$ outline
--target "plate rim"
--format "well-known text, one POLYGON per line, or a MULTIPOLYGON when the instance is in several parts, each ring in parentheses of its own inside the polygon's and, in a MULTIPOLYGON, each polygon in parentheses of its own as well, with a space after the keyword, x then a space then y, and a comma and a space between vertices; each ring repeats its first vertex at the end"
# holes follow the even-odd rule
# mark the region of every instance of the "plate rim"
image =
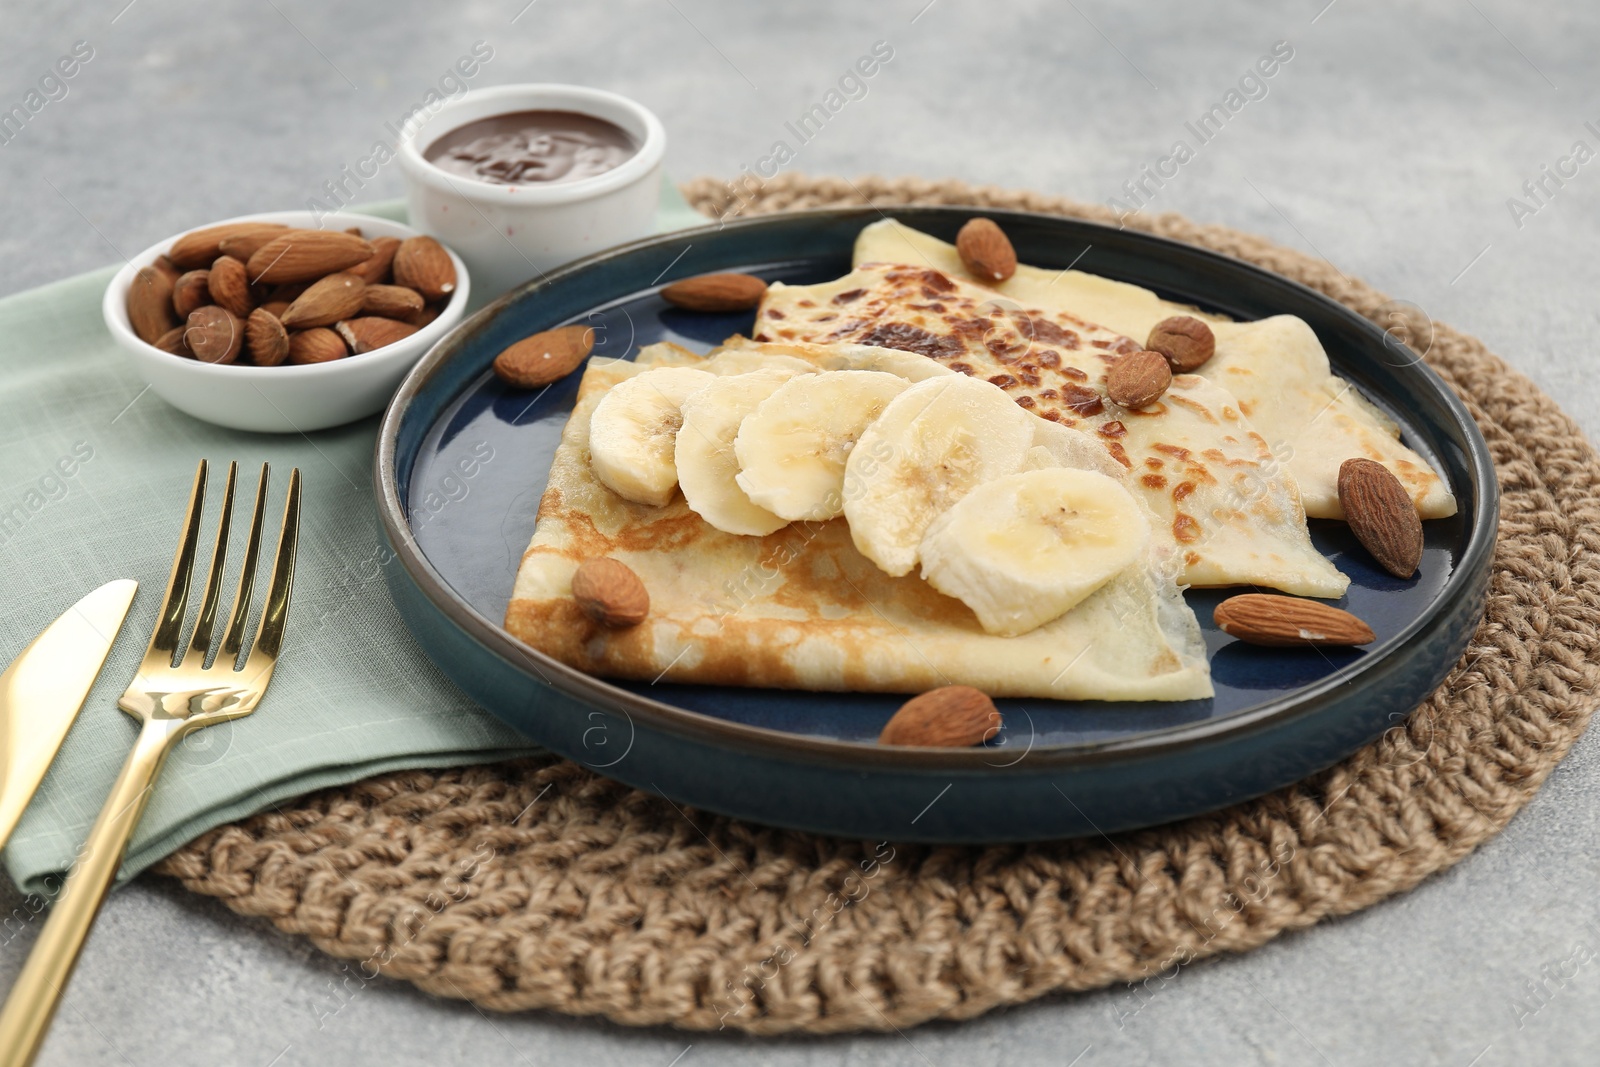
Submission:
MULTIPOLYGON (((1192 244, 1075 217, 966 205, 896 205, 887 207, 821 208, 749 217, 654 235, 601 251, 535 278, 484 306, 445 334, 409 371, 382 416, 375 449, 374 488, 379 522, 397 559, 421 594, 484 649, 584 705, 643 719, 648 726, 695 740, 774 757, 868 768, 1000 772, 1031 762, 1031 772, 1148 759, 1173 751, 1227 743, 1319 711, 1351 678, 1404 662, 1408 648, 1425 643, 1445 608, 1484 567, 1497 542, 1499 490, 1487 442, 1461 399, 1420 356, 1392 369, 1395 374, 1419 374, 1459 427, 1466 429, 1465 464, 1478 489, 1469 536, 1453 571, 1428 611, 1363 657, 1291 693, 1215 718, 1205 718, 1132 735, 1029 747, 1028 760, 996 765, 991 748, 935 749, 889 746, 807 735, 733 721, 646 697, 563 663, 521 642, 462 598, 433 566, 415 539, 401 503, 396 464, 399 433, 407 412, 429 381, 505 309, 537 291, 612 261, 700 235, 762 228, 809 217, 835 220, 892 218, 896 212, 1018 220, 1106 232, 1155 248, 1173 249, 1289 287, 1341 315, 1377 345, 1388 335, 1380 326, 1327 295, 1266 268, 1192 244)), ((657 290, 672 280, 662 276, 647 289, 657 290)))

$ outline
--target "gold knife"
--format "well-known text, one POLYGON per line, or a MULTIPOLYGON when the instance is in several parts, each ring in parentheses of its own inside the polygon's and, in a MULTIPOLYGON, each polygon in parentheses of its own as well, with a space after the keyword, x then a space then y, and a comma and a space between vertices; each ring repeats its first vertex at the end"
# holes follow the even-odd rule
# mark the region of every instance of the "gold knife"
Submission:
POLYGON ((82 598, 35 638, 0 676, 0 849, 4 846, 44 776, 95 681, 123 623, 138 586, 132 579, 119 579, 107 583, 82 598))

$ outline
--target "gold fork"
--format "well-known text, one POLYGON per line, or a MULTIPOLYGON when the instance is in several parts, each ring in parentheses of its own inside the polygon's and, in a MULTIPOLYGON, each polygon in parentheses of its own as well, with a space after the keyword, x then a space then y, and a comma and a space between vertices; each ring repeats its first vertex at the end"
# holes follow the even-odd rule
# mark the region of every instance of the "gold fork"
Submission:
POLYGON ((205 666, 220 598, 238 464, 229 464, 215 547, 195 630, 183 658, 174 666, 189 597, 207 478, 207 464, 202 459, 196 473, 185 522, 158 622, 136 677, 117 705, 142 723, 137 741, 69 874, 68 880, 0 1015, 0 1067, 24 1067, 34 1060, 97 914, 111 886, 166 757, 184 737, 197 729, 246 716, 256 708, 270 679, 281 648, 294 571, 300 515, 300 475, 297 468, 291 472, 276 555, 259 624, 242 666, 237 666, 250 610, 268 486, 268 466, 263 464, 230 620, 213 664, 205 666))

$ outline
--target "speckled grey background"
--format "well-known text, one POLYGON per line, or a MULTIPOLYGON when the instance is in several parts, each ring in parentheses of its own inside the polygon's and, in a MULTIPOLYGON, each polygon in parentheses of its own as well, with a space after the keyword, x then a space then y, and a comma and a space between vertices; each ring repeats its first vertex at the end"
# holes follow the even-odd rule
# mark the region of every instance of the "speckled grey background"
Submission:
MULTIPOLYGON (((1583 141, 1600 151, 1600 70, 1593 62, 1600 8, 1488 1, 1115 4, 1111 1, 765 4, 680 0, 337 4, 305 0, 179 5, 152 0, 0 5, 0 112, 25 102, 29 88, 81 39, 95 54, 0 150, 0 293, 14 292, 130 254, 174 231, 237 213, 298 206, 358 158, 478 40, 495 50, 473 85, 539 80, 591 83, 635 96, 659 112, 669 131, 671 173, 730 175, 755 162, 875 41, 889 41, 895 56, 790 164, 808 173, 950 176, 1104 201, 1170 149, 1279 40, 1294 56, 1155 196, 1150 207, 1256 231, 1312 253, 1480 337, 1559 398, 1592 435, 1600 425, 1594 363, 1600 162, 1564 165, 1571 177, 1535 202, 1521 190, 1583 141), (1513 217, 1512 196, 1538 209, 1513 217)), ((1117 1064, 1593 1064, 1600 1038, 1600 957, 1568 965, 1600 948, 1600 740, 1587 738, 1504 835, 1404 897, 1235 958, 1193 965, 1145 1001, 1121 988, 891 1035, 778 1041, 630 1029, 555 1016, 490 1017, 386 981, 360 987, 335 960, 149 876, 113 897, 100 920, 41 1061, 48 1064, 596 1064, 1117 1064)), ((13 978, 38 924, 13 920, 0 931, 0 982, 13 978)), ((390 166, 360 191, 364 200, 399 195, 401 176, 390 166)), ((0 911, 21 900, 2 886, 0 911)))

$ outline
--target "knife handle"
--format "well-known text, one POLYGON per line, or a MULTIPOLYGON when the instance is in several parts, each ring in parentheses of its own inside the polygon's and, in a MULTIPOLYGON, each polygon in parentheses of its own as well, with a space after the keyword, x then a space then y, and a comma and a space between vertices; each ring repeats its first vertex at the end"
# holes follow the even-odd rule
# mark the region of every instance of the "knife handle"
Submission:
POLYGON ((147 719, 83 847, 68 874, 67 881, 0 1014, 0 1067, 27 1067, 37 1055, 93 923, 113 883, 134 830, 150 798, 156 779, 169 752, 184 732, 182 720, 147 719))

